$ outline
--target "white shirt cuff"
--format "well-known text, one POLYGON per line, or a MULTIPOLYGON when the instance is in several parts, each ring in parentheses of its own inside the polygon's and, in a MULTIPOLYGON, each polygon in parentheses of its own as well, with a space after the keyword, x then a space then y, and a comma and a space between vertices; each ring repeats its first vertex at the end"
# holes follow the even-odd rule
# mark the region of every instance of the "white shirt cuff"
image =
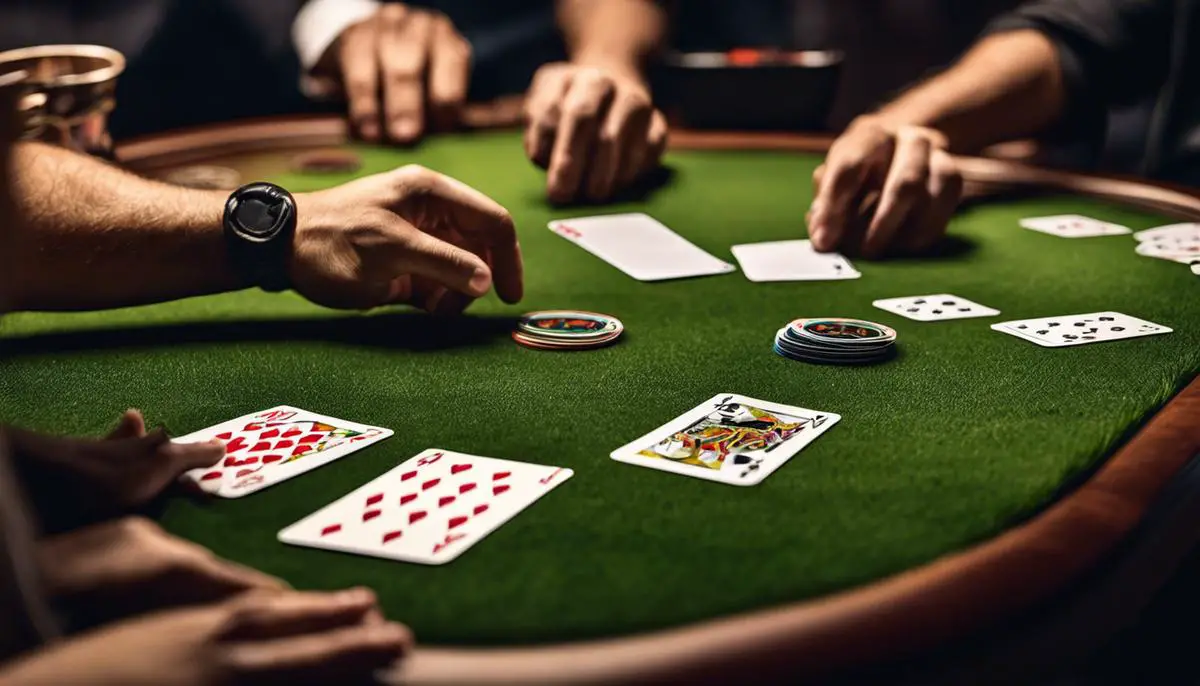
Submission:
POLYGON ((301 65, 306 73, 311 71, 331 44, 349 27, 373 15, 380 7, 380 0, 310 0, 299 12, 292 25, 292 37, 301 65))

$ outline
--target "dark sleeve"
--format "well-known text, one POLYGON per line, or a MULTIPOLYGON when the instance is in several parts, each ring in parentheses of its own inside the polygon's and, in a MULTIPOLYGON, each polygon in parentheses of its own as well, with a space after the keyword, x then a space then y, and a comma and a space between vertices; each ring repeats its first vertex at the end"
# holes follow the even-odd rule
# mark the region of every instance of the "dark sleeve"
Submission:
POLYGON ((1131 104, 1156 93, 1167 78, 1175 0, 1034 0, 995 20, 985 30, 985 35, 1024 29, 1039 30, 1055 44, 1063 75, 1068 105, 1062 124, 1063 133, 1083 134, 1098 127, 1101 135, 1109 106, 1131 104))

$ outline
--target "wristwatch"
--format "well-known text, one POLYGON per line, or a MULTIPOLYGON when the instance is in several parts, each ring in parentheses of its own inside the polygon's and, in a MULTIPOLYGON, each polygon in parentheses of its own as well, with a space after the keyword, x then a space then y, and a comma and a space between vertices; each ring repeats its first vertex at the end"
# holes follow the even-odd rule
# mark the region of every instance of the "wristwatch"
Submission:
POLYGON ((229 256, 234 269, 247 285, 257 286, 267 291, 281 291, 289 288, 288 260, 291 253, 297 224, 297 213, 295 201, 291 194, 280 186, 264 182, 255 182, 241 187, 232 193, 226 202, 223 220, 225 238, 229 256))

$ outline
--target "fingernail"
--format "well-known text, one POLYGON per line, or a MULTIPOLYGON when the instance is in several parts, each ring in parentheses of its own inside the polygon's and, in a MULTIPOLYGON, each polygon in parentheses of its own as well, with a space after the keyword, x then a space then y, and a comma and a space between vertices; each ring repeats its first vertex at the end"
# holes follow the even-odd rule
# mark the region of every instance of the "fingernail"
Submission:
POLYGON ((355 605, 373 601, 373 592, 366 588, 358 587, 339 592, 336 597, 338 601, 348 605, 355 605))
POLYGON ((477 268, 474 272, 468 284, 471 290, 476 294, 481 295, 487 292, 491 285, 491 276, 487 269, 481 268, 477 268))

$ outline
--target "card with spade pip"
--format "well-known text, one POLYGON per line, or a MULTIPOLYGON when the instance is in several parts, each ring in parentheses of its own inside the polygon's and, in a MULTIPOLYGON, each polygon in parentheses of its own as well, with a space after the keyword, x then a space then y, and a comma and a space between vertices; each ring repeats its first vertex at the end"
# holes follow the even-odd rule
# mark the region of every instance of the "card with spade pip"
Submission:
POLYGON ((647 434, 611 453, 611 458, 620 462, 726 484, 746 486, 757 485, 840 420, 837 414, 778 404, 734 394, 722 393, 647 434))
POLYGON ((175 442, 192 443, 216 439, 225 443, 226 454, 220 462, 211 467, 187 471, 181 478, 194 484, 204 491, 222 498, 238 498, 292 478, 390 437, 394 431, 381 427, 371 426, 318 414, 290 406, 281 406, 250 414, 177 438, 175 442))
POLYGON ((283 543, 436 566, 450 562, 572 476, 570 469, 465 454, 439 449, 426 450, 358 489, 279 532, 278 539, 283 543))
POLYGON ((1056 215, 1050 216, 1020 219, 1019 224, 1023 228, 1063 238, 1083 238, 1129 234, 1133 231, 1127 227, 1079 215, 1056 215))
POLYGON ((999 315, 1000 311, 960 297, 949 294, 935 294, 931 295, 892 298, 873 301, 873 305, 880 309, 900 315, 912 320, 924 322, 994 316, 999 315))
POLYGON ((1022 338, 1044 347, 1066 347, 1170 333, 1171 328, 1116 312, 1098 312, 1085 314, 1038 318, 998 323, 991 326, 993 330, 1022 338))

